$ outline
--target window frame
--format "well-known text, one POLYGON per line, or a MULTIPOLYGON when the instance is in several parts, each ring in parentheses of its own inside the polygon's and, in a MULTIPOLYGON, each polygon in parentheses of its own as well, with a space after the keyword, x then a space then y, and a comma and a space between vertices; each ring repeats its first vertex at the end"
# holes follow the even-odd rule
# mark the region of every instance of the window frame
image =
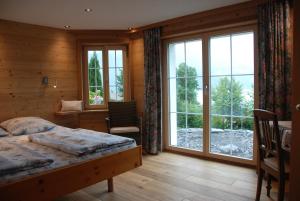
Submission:
POLYGON ((252 166, 256 163, 257 157, 257 151, 256 144, 257 142, 255 132, 253 138, 253 156, 252 160, 237 157, 233 157, 225 155, 219 154, 210 153, 209 147, 210 141, 210 136, 203 134, 203 151, 197 151, 190 149, 186 149, 178 147, 171 146, 170 134, 169 136, 170 129, 169 114, 170 110, 169 105, 169 99, 168 95, 170 87, 168 81, 168 46, 170 43, 181 42, 189 40, 193 40, 202 39, 203 43, 202 45, 203 71, 203 78, 204 98, 203 102, 208 107, 203 107, 203 116, 207 116, 203 120, 203 128, 204 132, 209 133, 210 126, 210 119, 208 118, 210 114, 209 108, 210 108, 209 104, 210 82, 209 76, 210 72, 209 63, 209 38, 216 36, 235 34, 233 33, 254 32, 254 101, 254 107, 257 107, 258 103, 258 82, 257 73, 258 75, 257 60, 258 56, 257 49, 258 51, 257 42, 257 29, 256 24, 254 21, 253 23, 223 28, 218 28, 210 30, 200 30, 197 32, 189 34, 184 34, 177 36, 163 39, 163 50, 162 54, 163 62, 163 68, 162 72, 163 82, 163 125, 164 123, 163 131, 164 135, 163 136, 164 141, 163 146, 164 150, 179 153, 187 154, 196 156, 201 157, 230 162, 237 164, 248 165, 252 166))
POLYGON ((127 64, 128 49, 127 45, 104 45, 92 44, 82 45, 82 94, 84 105, 84 109, 91 110, 106 110, 108 107, 108 102, 110 101, 109 90, 109 74, 108 51, 111 50, 122 50, 123 62, 123 86, 124 90, 123 94, 124 98, 123 101, 127 101, 129 96, 128 93, 129 92, 128 85, 129 87, 128 80, 129 82, 128 75, 128 62, 127 64), (104 92, 103 100, 103 104, 99 105, 93 105, 89 103, 89 90, 88 67, 88 51, 91 50, 97 50, 102 51, 103 76, 103 81, 102 79, 104 92))

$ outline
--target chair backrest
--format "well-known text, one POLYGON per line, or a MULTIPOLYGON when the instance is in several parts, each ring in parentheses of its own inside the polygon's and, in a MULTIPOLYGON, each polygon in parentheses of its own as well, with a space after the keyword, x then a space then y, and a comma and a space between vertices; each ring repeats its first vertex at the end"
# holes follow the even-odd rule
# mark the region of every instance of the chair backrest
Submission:
POLYGON ((257 137, 258 146, 259 150, 259 157, 260 161, 262 161, 267 158, 275 158, 278 162, 278 166, 280 169, 284 169, 283 151, 281 147, 281 143, 279 130, 277 116, 275 113, 268 111, 259 109, 255 109, 254 112, 255 125, 257 137))
POLYGON ((135 101, 131 101, 129 102, 108 102, 109 115, 110 121, 110 126, 113 127, 132 126, 137 126, 138 122, 138 119, 136 109, 136 105, 135 101))

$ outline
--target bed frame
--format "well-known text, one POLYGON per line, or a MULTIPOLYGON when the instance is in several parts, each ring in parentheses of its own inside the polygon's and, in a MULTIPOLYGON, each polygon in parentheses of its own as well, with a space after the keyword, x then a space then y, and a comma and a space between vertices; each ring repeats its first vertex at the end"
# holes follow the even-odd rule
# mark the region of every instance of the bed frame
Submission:
POLYGON ((48 171, 11 183, 0 185, 0 201, 51 201, 61 196, 71 193, 88 186, 92 185, 101 181, 107 180, 108 188, 108 192, 113 192, 113 177, 142 165, 142 150, 140 145, 131 149, 108 155, 100 158, 87 161, 78 164, 67 166, 57 169, 48 171))

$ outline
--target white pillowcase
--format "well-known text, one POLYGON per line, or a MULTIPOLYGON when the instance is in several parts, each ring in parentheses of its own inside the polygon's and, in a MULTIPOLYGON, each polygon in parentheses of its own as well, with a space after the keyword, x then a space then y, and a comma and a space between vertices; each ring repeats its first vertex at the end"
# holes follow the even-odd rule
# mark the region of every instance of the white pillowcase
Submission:
POLYGON ((61 101, 62 105, 61 111, 63 112, 72 111, 82 111, 82 103, 81 99, 80 101, 65 101, 63 100, 61 101))
POLYGON ((38 117, 17 117, 19 118, 15 118, 7 120, 1 123, 0 126, 5 129, 13 135, 21 135, 30 134, 48 131, 49 130, 56 126, 56 125, 48 121, 38 117))
POLYGON ((2 128, 0 128, 0 137, 4 137, 9 135, 9 133, 2 128))

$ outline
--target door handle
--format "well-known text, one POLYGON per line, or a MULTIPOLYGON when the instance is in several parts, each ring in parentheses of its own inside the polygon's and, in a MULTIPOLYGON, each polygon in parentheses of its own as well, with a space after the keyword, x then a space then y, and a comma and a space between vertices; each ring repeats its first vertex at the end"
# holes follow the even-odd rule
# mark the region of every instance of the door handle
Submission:
POLYGON ((300 104, 297 104, 296 106, 296 110, 299 111, 300 111, 300 104))

